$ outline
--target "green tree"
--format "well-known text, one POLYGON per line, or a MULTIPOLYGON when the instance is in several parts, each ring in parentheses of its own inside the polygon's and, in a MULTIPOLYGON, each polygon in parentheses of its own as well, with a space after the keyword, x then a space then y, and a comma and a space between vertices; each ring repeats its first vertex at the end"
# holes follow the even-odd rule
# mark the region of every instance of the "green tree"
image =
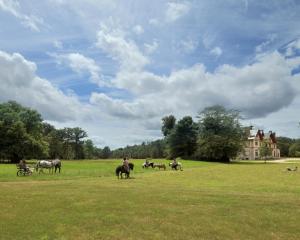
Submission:
MULTIPOLYGON (((74 151, 74 158, 77 159, 82 159, 84 158, 83 145, 84 141, 82 140, 87 137, 87 133, 82 129, 78 127, 74 127, 76 128, 64 128, 64 135, 66 145, 71 145, 74 151)), ((64 149, 70 151, 70 147, 69 146, 64 149)))
POLYGON ((245 139, 242 128, 239 121, 240 117, 238 112, 234 110, 227 110, 221 106, 213 106, 204 109, 198 116, 199 120, 199 126, 198 145, 196 154, 198 158, 203 158, 211 161, 230 162, 230 159, 235 158, 238 154, 243 148, 243 144, 245 139))
POLYGON ((267 141, 263 141, 261 147, 260 145, 259 152, 260 158, 264 159, 265 161, 266 164, 266 159, 272 157, 272 150, 269 143, 267 141))
POLYGON ((109 147, 107 146, 105 146, 102 151, 102 158, 105 159, 109 158, 111 155, 111 151, 109 147))
POLYGON ((293 139, 286 137, 277 137, 277 146, 280 150, 280 155, 283 157, 288 157, 289 155, 289 148, 293 145, 291 144, 295 143, 295 139, 293 139))
POLYGON ((300 157, 300 140, 298 140, 294 143, 293 143, 289 149, 289 156, 294 157, 300 157))
POLYGON ((161 129, 164 136, 165 136, 169 135, 174 128, 176 123, 176 118, 172 115, 168 115, 170 116, 165 116, 167 117, 162 118, 162 127, 161 129))
POLYGON ((0 104, 0 141, 1 157, 9 159, 14 163, 18 162, 21 158, 36 158, 41 156, 45 158, 48 154, 48 145, 43 136, 43 127, 42 122, 43 120, 40 114, 36 111, 22 106, 15 102, 11 101, 6 103, 0 104))
POLYGON ((178 122, 173 129, 168 135, 167 139, 167 143, 169 155, 170 158, 181 157, 185 158, 193 155, 196 149, 197 139, 197 130, 196 125, 193 121, 193 120, 190 116, 186 116, 179 121, 178 122))
POLYGON ((84 158, 87 159, 91 159, 95 158, 95 148, 93 143, 91 139, 90 141, 89 139, 85 141, 84 144, 83 148, 84 150, 84 158))

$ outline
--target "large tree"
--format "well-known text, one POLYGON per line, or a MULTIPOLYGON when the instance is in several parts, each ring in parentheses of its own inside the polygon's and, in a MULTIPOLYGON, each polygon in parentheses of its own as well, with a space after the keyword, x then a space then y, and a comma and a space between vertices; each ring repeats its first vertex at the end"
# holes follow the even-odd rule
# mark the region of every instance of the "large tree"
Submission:
POLYGON ((95 158, 96 153, 95 155, 96 150, 95 152, 96 149, 92 141, 92 140, 89 139, 85 141, 84 144, 83 148, 84 150, 84 158, 87 159, 91 159, 95 158))
POLYGON ((194 153, 196 149, 197 139, 197 130, 196 125, 193 121, 193 120, 190 116, 186 116, 181 119, 175 126, 172 131, 168 134, 167 141, 168 148, 169 158, 181 157, 185 158, 187 157, 191 157, 194 153))
POLYGON ((48 145, 43 136, 43 126, 42 122, 43 120, 40 114, 36 111, 22 106, 15 102, 11 101, 6 103, 0 104, 0 140, 1 158, 5 158, 9 159, 13 162, 17 162, 23 158, 29 158, 46 157, 48 153, 48 145))
POLYGON ((298 140, 290 146, 289 151, 289 156, 294 157, 300 157, 300 140, 298 140))
POLYGON ((102 151, 102 158, 105 159, 109 158, 111 155, 111 151, 109 147, 107 146, 105 146, 102 151))
POLYGON ((82 129, 78 127, 74 127, 76 128, 65 128, 63 129, 65 136, 64 135, 66 145, 69 150, 70 146, 73 148, 74 152, 74 158, 77 159, 83 159, 84 157, 84 153, 83 146, 84 142, 83 139, 87 137, 87 133, 82 129))
POLYGON ((162 118, 162 127, 161 129, 164 136, 165 136, 169 135, 174 128, 176 123, 176 118, 172 115, 168 115, 170 116, 164 116, 166 117, 162 118))
POLYGON ((277 146, 280 150, 280 155, 283 157, 288 157, 289 155, 289 149, 292 145, 293 144, 294 144, 296 140, 294 139, 293 139, 286 137, 277 137, 277 146))
POLYGON ((234 110, 227 110, 221 106, 213 106, 204 109, 199 115, 199 128, 198 143, 197 156, 211 161, 229 162, 231 159, 236 157, 239 152, 243 149, 244 140, 243 130, 240 123, 240 117, 238 112, 234 110))

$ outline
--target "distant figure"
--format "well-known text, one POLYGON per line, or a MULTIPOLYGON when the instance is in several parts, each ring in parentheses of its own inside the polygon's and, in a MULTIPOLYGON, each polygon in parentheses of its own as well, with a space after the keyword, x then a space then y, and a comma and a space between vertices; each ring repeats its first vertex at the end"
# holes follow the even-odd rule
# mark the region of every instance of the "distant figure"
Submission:
POLYGON ((176 160, 176 158, 174 158, 172 164, 172 168, 177 169, 178 164, 176 160))
POLYGON ((149 165, 149 161, 150 160, 146 159, 145 164, 146 167, 150 166, 149 165))
POLYGON ((123 165, 126 171, 130 172, 129 163, 129 162, 128 158, 123 158, 123 165))
POLYGON ((22 159, 21 161, 20 159, 19 165, 20 169, 22 169, 26 172, 30 171, 29 170, 29 167, 27 166, 26 161, 22 159))
POLYGON ((297 171, 297 166, 296 166, 293 168, 287 167, 287 171, 297 171))

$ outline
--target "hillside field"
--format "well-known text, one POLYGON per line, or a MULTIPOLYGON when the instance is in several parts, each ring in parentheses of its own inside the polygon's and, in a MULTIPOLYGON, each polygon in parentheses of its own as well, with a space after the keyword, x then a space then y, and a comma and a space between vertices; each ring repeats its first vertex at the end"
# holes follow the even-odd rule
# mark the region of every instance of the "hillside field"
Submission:
MULTIPOLYGON (((39 239, 43 240, 54 239, 67 240, 85 239, 109 239, 114 240, 121 239, 170 240, 183 239, 262 239, 300 239, 300 171, 292 172, 287 172, 285 168, 297 166, 298 162, 284 163, 240 162, 228 164, 201 162, 182 160, 184 171, 173 171, 168 167, 166 171, 155 169, 144 169, 140 166, 145 160, 131 160, 136 165, 130 179, 118 180, 114 173, 116 166, 120 164, 122 160, 86 160, 84 161, 63 161, 62 174, 40 174, 34 173, 33 176, 16 177, 16 165, 6 164, 0 165, 0 204, 1 208, 0 221, 0 239, 7 240, 14 239, 39 239)), ((153 160, 157 163, 170 162, 165 160, 153 160)))

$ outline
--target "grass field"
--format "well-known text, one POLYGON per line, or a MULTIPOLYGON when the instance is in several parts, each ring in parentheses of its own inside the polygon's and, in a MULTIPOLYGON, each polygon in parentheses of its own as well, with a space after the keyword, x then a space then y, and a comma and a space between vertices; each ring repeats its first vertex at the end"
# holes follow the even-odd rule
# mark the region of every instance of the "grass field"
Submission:
MULTIPOLYGON (((288 172, 284 170, 288 166, 296 166, 298 163, 270 163, 266 164, 249 162, 225 164, 189 161, 183 161, 184 171, 141 169, 142 160, 134 160, 135 167, 132 179, 124 180, 118 180, 114 175, 114 170, 121 160, 102 160, 100 161, 64 161, 61 174, 51 175, 45 174, 22 177, 16 177, 16 165, 0 164, 0 187, 1 191, 0 200, 1 211, 0 218, 0 239, 73 239, 190 239, 300 239, 300 172, 288 172)), ((162 159, 155 161, 168 163, 162 159)))

